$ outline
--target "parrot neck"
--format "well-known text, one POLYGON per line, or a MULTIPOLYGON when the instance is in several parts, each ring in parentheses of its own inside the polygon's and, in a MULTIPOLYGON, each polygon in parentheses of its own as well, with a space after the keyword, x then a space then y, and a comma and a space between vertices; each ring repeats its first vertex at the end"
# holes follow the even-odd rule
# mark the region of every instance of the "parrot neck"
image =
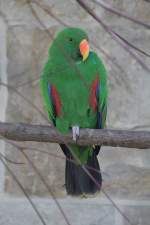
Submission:
POLYGON ((79 50, 78 52, 76 49, 72 49, 72 51, 70 50, 71 51, 66 51, 64 47, 59 44, 59 45, 54 42, 56 42, 55 40, 51 47, 49 51, 49 54, 52 60, 58 64, 60 64, 66 66, 70 65, 74 63, 78 63, 78 64, 82 62, 82 57, 79 50))

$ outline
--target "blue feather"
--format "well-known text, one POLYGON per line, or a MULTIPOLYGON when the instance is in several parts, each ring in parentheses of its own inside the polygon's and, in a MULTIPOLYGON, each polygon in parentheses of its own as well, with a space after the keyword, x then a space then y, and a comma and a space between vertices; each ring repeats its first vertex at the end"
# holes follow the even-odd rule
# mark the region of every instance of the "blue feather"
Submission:
MULTIPOLYGON (((102 112, 99 112, 98 110, 98 128, 101 129, 102 127, 102 112)), ((99 98, 100 86, 98 85, 96 89, 96 94, 97 102, 99 102, 99 98)))
POLYGON ((53 111, 53 115, 54 113, 53 118, 52 120, 54 125, 56 125, 55 116, 55 110, 53 98, 51 90, 52 90, 51 86, 48 82, 48 92, 51 103, 52 101, 53 111))
POLYGON ((97 103, 99 100, 99 84, 96 89, 96 93, 97 103))
POLYGON ((101 129, 102 127, 102 112, 98 112, 98 128, 101 129))
POLYGON ((50 98, 51 96, 51 87, 49 83, 48 85, 48 91, 50 98))

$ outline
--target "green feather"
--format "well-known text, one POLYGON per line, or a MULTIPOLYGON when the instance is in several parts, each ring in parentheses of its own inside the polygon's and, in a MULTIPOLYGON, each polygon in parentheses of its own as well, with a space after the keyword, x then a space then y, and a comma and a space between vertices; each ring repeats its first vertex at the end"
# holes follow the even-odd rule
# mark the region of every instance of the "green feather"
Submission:
MULTIPOLYGON (((62 133, 68 133, 72 126, 78 125, 81 128, 97 128, 97 120, 98 112, 94 112, 90 105, 89 98, 92 83, 99 75, 100 86, 98 111, 102 112, 102 128, 105 127, 106 120, 107 106, 107 74, 104 65, 98 57, 95 52, 90 52, 89 57, 84 61, 82 61, 82 56, 80 55, 79 46, 80 42, 84 39, 88 39, 86 33, 80 29, 76 28, 68 28, 58 34, 53 42, 51 47, 49 51, 49 57, 47 63, 46 63, 42 73, 40 82, 41 88, 46 110, 50 119, 55 120, 56 128, 62 133), (55 112, 52 101, 49 95, 48 90, 48 83, 55 86, 60 97, 61 101, 61 115, 58 117, 56 117, 55 112)), ((92 146, 85 147, 84 149, 76 145, 70 145, 70 148, 82 163, 86 163, 91 154, 92 146)))

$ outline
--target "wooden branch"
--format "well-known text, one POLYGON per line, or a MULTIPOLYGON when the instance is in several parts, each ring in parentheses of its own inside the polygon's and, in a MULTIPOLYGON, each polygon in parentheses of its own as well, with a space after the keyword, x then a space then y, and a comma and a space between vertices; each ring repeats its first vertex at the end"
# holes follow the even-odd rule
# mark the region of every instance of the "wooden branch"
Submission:
MULTIPOLYGON (((97 145, 111 146, 116 147, 116 146, 120 147, 137 148, 141 149, 150 148, 150 132, 148 131, 137 131, 119 130, 115 130, 101 129, 103 130, 95 129, 80 129, 80 136, 77 142, 79 146, 80 145, 83 146, 96 144, 97 145)), ((15 124, 11 123, 6 123, 0 122, 0 135, 10 140, 21 141, 27 141, 44 142, 61 143, 65 143, 70 144, 75 143, 72 138, 72 133, 70 132, 69 134, 65 135, 60 134, 57 130, 49 126, 35 125, 26 124, 20 123, 15 124)))

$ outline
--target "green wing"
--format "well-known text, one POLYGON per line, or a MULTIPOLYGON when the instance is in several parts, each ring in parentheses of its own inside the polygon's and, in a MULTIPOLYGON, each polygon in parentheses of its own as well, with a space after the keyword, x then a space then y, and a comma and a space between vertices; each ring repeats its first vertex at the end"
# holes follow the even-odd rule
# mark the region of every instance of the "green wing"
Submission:
POLYGON ((45 66, 43 70, 42 74, 40 78, 40 84, 42 95, 44 100, 44 104, 45 108, 48 113, 48 115, 49 119, 55 123, 56 116, 55 113, 54 106, 52 100, 52 98, 50 92, 50 85, 48 81, 48 78, 51 72, 51 65, 50 61, 48 61, 45 66))
POLYGON ((104 128, 106 124, 107 107, 107 98, 108 94, 107 81, 107 73, 105 68, 101 60, 96 56, 97 71, 99 78, 99 83, 98 100, 98 116, 100 117, 99 120, 99 124, 100 124, 99 128, 104 128))

